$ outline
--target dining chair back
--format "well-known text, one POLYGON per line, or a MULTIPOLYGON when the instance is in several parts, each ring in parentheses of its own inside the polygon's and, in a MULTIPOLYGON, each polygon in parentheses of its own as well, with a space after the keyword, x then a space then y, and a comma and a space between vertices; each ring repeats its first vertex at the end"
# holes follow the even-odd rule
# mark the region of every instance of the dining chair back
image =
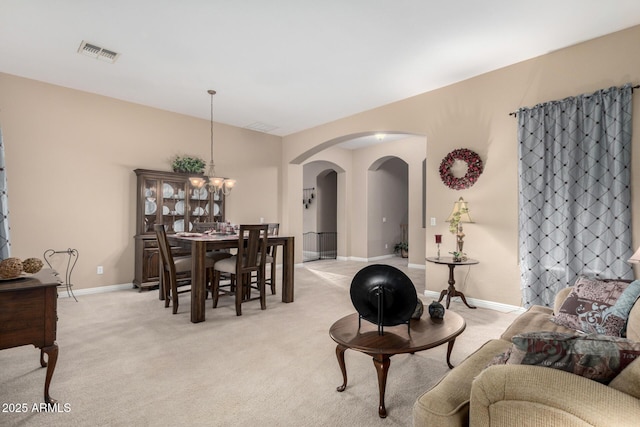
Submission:
POLYGON ((250 294, 252 273, 257 273, 257 285, 260 295, 261 310, 266 309, 265 278, 265 270, 268 230, 268 224, 257 224, 255 225, 240 225, 238 239, 238 250, 236 255, 219 261, 214 265, 214 275, 212 291, 213 295, 213 307, 217 306, 219 295, 219 282, 221 273, 230 273, 236 284, 235 295, 236 315, 241 316, 241 305, 244 300, 249 298, 250 294))
POLYGON ((177 275, 176 267, 169 243, 166 237, 166 231, 163 224, 154 224, 154 230, 156 234, 161 264, 161 269, 160 286, 165 302, 165 307, 169 306, 170 301, 173 301, 173 307, 174 315, 177 311, 178 302, 177 275))

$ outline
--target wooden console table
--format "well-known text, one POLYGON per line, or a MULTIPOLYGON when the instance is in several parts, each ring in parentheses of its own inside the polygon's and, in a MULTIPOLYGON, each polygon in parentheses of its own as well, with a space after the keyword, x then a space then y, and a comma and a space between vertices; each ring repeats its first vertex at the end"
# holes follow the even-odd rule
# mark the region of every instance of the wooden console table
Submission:
POLYGON ((12 280, 0 281, 0 350, 31 344, 41 349, 40 358, 41 367, 47 367, 44 389, 44 398, 46 403, 55 403, 56 401, 49 396, 49 387, 56 365, 58 354, 58 346, 55 342, 56 336, 57 310, 57 287, 59 283, 56 271, 49 269, 44 269, 35 275, 12 280), (46 352, 47 360, 43 357, 46 352))

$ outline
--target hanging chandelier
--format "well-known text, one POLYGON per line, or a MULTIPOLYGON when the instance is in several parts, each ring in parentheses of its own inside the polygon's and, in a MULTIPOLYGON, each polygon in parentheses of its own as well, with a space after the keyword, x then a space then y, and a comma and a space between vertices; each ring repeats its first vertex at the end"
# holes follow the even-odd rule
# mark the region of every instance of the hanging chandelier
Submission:
POLYGON ((206 184, 213 192, 218 193, 222 192, 225 196, 229 195, 237 180, 217 176, 215 171, 214 154, 214 130, 213 107, 213 97, 217 92, 214 90, 208 90, 207 93, 210 94, 211 99, 210 120, 210 159, 207 171, 206 171, 204 179, 198 177, 189 179, 194 187, 200 188, 206 184))

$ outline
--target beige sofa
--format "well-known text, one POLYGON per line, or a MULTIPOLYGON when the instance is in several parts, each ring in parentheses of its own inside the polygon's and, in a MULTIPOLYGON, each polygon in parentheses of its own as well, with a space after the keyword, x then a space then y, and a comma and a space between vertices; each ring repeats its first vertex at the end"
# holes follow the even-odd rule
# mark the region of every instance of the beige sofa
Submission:
MULTIPOLYGON (((536 331, 576 332, 549 321, 554 312, 547 307, 533 306, 517 318, 502 335, 500 339, 490 340, 451 371, 435 386, 418 398, 413 409, 414 426, 442 427, 447 426, 607 426, 640 426, 640 358, 635 360, 607 385, 567 372, 540 366, 514 365, 500 365, 487 367, 496 355, 504 352, 511 347, 511 338, 517 334, 536 331)), ((640 342, 640 300, 632 307, 627 328, 627 338, 640 342)), ((556 297, 554 309, 556 313, 572 288, 565 288, 556 297)))

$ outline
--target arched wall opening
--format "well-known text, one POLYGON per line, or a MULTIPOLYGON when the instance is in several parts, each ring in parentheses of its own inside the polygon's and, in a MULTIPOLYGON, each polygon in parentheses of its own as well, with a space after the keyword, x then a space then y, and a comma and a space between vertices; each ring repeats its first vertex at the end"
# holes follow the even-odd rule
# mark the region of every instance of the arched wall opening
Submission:
MULTIPOLYGON (((342 149, 343 143, 380 133, 380 131, 371 131, 345 135, 328 140, 298 154, 291 154, 293 159, 286 164, 283 215, 283 221, 287 226, 287 232, 295 236, 298 242, 303 240, 303 213, 299 202, 304 186, 304 165, 314 162, 327 162, 336 166, 337 194, 336 206, 337 252, 337 259, 367 261, 374 256, 369 249, 369 237, 368 230, 370 221, 368 217, 368 174, 371 167, 377 160, 397 157, 408 164, 408 187, 409 233, 413 249, 409 254, 409 267, 424 268, 425 248, 424 236, 425 232, 423 219, 425 207, 423 163, 426 157, 426 137, 399 131, 383 132, 387 135, 395 135, 395 141, 391 137, 376 144, 356 149, 342 149)), ((296 244, 296 263, 303 260, 302 244, 296 244)), ((386 243, 389 254, 393 254, 393 246, 397 243, 393 237, 391 241, 386 243)))
POLYGON ((303 262, 321 259, 335 259, 337 255, 338 191, 338 171, 345 172, 336 165, 326 161, 313 161, 303 165, 303 198, 302 202, 303 226, 303 262))

